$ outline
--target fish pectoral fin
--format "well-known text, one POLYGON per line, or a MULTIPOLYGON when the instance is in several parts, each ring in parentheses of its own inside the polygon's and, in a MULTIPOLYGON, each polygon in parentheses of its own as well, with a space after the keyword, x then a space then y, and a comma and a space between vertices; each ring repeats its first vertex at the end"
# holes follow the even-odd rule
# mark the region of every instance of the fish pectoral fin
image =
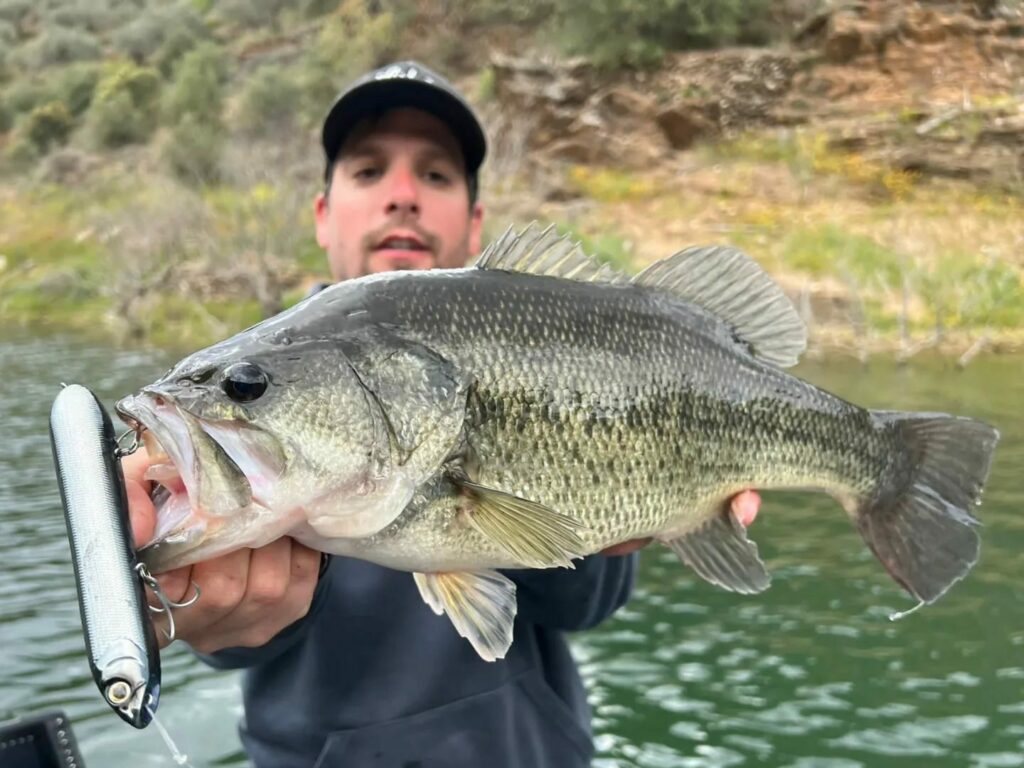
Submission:
POLYGON ((436 615, 447 614, 459 635, 467 639, 485 662, 503 658, 512 642, 514 621, 517 609, 515 583, 495 570, 482 571, 431 573, 413 573, 414 578, 422 598, 436 615))
POLYGON ((474 528, 518 559, 522 566, 544 568, 553 566, 572 567, 572 559, 583 556, 584 545, 579 536, 585 527, 573 518, 555 511, 541 504, 464 480, 455 480, 472 504, 465 517, 474 528))
POLYGON ((761 592, 770 585, 770 577, 758 553, 757 545, 747 537, 745 530, 730 510, 725 510, 694 531, 664 542, 689 566, 700 576, 711 583, 729 590, 745 594, 761 592))

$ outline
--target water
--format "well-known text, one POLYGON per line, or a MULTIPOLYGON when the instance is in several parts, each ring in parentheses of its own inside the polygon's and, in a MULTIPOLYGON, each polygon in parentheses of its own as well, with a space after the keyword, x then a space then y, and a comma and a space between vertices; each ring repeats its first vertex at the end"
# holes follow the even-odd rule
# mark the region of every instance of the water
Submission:
MULTIPOLYGON (((638 589, 632 602, 601 628, 573 639, 593 699, 600 768, 708 768, 720 766, 782 766, 786 768, 931 767, 1007 768, 1024 765, 1024 514, 1024 415, 1024 360, 978 359, 963 373, 940 361, 921 361, 906 369, 841 361, 801 366, 799 374, 856 402, 877 407, 955 411, 988 419, 1003 433, 981 515, 984 521, 982 560, 971 576, 938 603, 895 623, 886 617, 912 606, 872 558, 836 504, 822 495, 768 493, 752 533, 774 578, 772 589, 760 596, 734 596, 697 581, 662 547, 644 551, 638 589)), ((0 341, 0 602, 0 719, 61 706, 71 718, 88 766, 165 766, 174 762, 155 728, 135 732, 104 706, 86 664, 69 555, 53 474, 46 428, 47 411, 60 381, 86 383, 107 403, 158 374, 172 361, 165 354, 117 351, 56 340, 0 341)), ((174 646, 163 652, 164 686, 159 713, 175 742, 195 766, 245 764, 234 729, 241 712, 237 675, 208 669, 174 646)))

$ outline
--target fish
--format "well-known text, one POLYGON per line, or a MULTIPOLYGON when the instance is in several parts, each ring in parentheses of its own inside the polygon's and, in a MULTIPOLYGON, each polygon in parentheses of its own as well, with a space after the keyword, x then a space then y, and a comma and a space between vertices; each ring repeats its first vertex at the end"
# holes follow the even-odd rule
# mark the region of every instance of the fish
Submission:
POLYGON ((969 572, 980 554, 976 515, 999 434, 982 421, 944 414, 887 412, 861 408, 788 373, 806 346, 806 328, 786 294, 752 258, 730 246, 690 247, 631 276, 598 262, 567 236, 536 224, 500 235, 468 268, 374 274, 329 287, 274 317, 185 358, 159 380, 117 403, 123 420, 155 438, 153 477, 166 477, 159 501, 157 537, 140 555, 155 573, 290 535, 308 547, 411 572, 425 602, 489 661, 503 657, 511 642, 516 586, 503 569, 572 567, 575 560, 624 541, 651 537, 669 546, 699 577, 726 589, 747 594, 766 590, 771 580, 755 544, 730 510, 729 498, 746 488, 818 490, 835 497, 891 577, 920 604, 932 603, 969 572))

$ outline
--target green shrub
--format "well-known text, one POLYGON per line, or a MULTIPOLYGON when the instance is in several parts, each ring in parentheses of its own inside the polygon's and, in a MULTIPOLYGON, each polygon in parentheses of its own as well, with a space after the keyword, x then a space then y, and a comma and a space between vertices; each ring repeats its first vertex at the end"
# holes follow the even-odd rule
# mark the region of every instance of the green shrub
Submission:
POLYGON ((176 68, 174 80, 164 105, 168 124, 177 124, 187 115, 195 118, 198 122, 213 126, 220 126, 223 101, 223 88, 226 77, 226 64, 223 50, 215 44, 203 43, 187 53, 176 68))
POLYGON ((13 46, 18 37, 17 29, 13 23, 4 19, 0 19, 0 58, 6 58, 7 54, 13 46))
POLYGON ((56 27, 80 29, 93 33, 102 32, 116 26, 119 20, 117 11, 108 3, 95 0, 78 0, 74 2, 63 0, 61 4, 47 13, 46 23, 56 27))
POLYGON ((154 108, 158 100, 161 81, 158 73, 150 67, 142 67, 126 62, 120 62, 109 67, 96 87, 95 100, 100 101, 122 92, 128 94, 133 104, 140 108, 154 108))
POLYGON ((3 92, 3 99, 9 110, 16 114, 26 114, 39 105, 54 100, 56 96, 51 83, 47 82, 40 78, 15 78, 3 92))
POLYGON ((98 84, 87 118, 89 132, 95 144, 105 147, 116 147, 128 144, 144 142, 149 138, 156 126, 156 104, 158 99, 160 82, 158 75, 154 70, 127 63, 121 63, 111 68, 98 84))
POLYGON ((0 19, 16 26, 20 25, 32 10, 34 5, 33 0, 0 0, 0 19))
POLYGON ((306 18, 319 18, 326 15, 336 9, 338 5, 338 0, 303 0, 296 4, 301 15, 306 18))
POLYGON ((191 48, 195 42, 207 37, 207 30, 198 13, 188 5, 178 4, 170 6, 150 8, 138 15, 113 36, 113 44, 117 50, 131 57, 137 62, 146 62, 156 65, 167 75, 171 69, 164 67, 170 57, 176 60, 182 52, 191 48), (166 47, 173 40, 171 49, 178 52, 168 58, 166 47))
POLYGON ((757 43, 766 41, 771 20, 772 3, 768 0, 606 0, 596 3, 589 0, 554 0, 553 28, 560 44, 570 52, 584 54, 600 67, 611 69, 622 67, 647 67, 657 65, 667 52, 735 43, 757 43))
POLYGON ((248 135, 262 137, 277 135, 294 127, 296 114, 300 104, 301 95, 297 86, 290 78, 275 67, 268 66, 260 69, 249 79, 241 95, 236 121, 238 129, 248 135))
POLYGON ((219 127, 205 122, 195 115, 186 113, 172 130, 169 141, 165 144, 163 152, 164 158, 174 175, 181 180, 189 184, 198 185, 211 183, 220 179, 220 164, 225 138, 223 130, 219 127))
POLYGON ((0 97, 0 133, 5 133, 13 127, 14 119, 14 113, 0 97))
POLYGON ((183 27, 176 27, 166 36, 151 58, 151 63, 158 68, 163 75, 170 77, 182 58, 207 36, 203 27, 204 34, 199 35, 183 27))
POLYGON ((461 11, 466 22, 471 25, 509 24, 534 26, 550 19, 555 9, 553 0, 528 0, 512 3, 501 0, 471 0, 463 4, 461 11))
POLYGON ((25 71, 31 72, 79 61, 97 60, 101 54, 101 49, 94 36, 86 32, 79 30, 56 27, 45 30, 37 37, 23 45, 12 54, 12 61, 25 71))
POLYGON ((68 108, 74 116, 80 116, 86 112, 91 103, 101 75, 101 68, 95 64, 83 62, 58 69, 52 80, 54 93, 68 108))
POLYGON ((278 18, 282 10, 288 8, 291 4, 290 0, 220 0, 216 6, 218 16, 231 23, 246 27, 269 27, 276 30, 279 26, 278 18))
POLYGON ((311 51, 304 59, 298 76, 305 106, 304 113, 312 124, 322 120, 330 104, 346 83, 366 71, 396 58, 400 52, 401 24, 394 14, 381 10, 368 0, 344 0, 336 11, 325 23, 311 51))
POLYGON ((55 101, 35 108, 29 115, 24 130, 27 137, 35 146, 41 154, 45 154, 52 146, 62 144, 66 141, 74 126, 73 116, 64 103, 55 101))
POLYGON ((89 111, 87 118, 87 130, 94 144, 100 147, 113 148, 135 143, 146 142, 153 131, 152 120, 133 103, 129 94, 123 91, 119 91, 94 102, 89 111))
POLYGON ((28 169, 38 161, 39 153, 34 144, 25 135, 18 135, 4 148, 3 163, 4 170, 20 172, 28 169))

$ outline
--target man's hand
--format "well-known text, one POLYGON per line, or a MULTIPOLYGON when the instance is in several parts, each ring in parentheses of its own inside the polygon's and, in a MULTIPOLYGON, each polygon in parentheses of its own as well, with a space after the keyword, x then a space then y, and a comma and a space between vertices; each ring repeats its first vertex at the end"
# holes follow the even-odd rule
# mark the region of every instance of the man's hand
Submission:
MULTIPOLYGON (((757 515, 761 500, 759 494, 752 490, 746 490, 734 496, 731 502, 731 509, 740 524, 746 527, 753 523, 757 515)), ((652 538, 644 538, 624 542, 602 550, 601 554, 608 556, 617 556, 629 554, 646 546, 651 542, 652 538)))
MULTIPOLYGON (((229 647, 256 647, 266 643, 284 628, 306 614, 309 609, 318 578, 320 554, 286 537, 258 549, 243 549, 218 558, 160 574, 157 579, 167 598, 178 603, 193 595, 192 581, 201 589, 201 598, 190 606, 174 610, 176 635, 201 653, 211 653, 229 647)), ((123 460, 123 466, 131 523, 136 547, 148 543, 155 529, 156 513, 149 495, 150 483, 143 476, 151 461, 145 452, 141 450, 123 460)), ((161 647, 167 644, 166 636, 158 630, 161 647)))

